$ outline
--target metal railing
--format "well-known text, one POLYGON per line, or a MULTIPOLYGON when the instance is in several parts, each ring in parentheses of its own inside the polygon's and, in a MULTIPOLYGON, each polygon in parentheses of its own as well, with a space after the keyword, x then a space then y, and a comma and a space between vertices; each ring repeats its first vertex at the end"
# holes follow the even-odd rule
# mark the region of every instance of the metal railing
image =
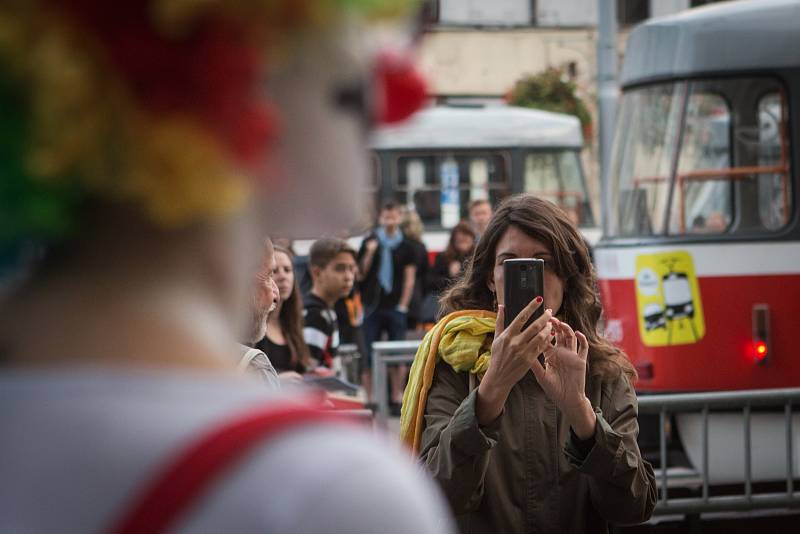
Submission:
MULTIPOLYGON (((660 493, 654 515, 669 515, 784 508, 800 508, 800 492, 795 489, 794 479, 793 406, 800 406, 800 388, 639 396, 639 414, 659 414, 659 447, 660 465, 656 470, 657 483, 660 493), (743 440, 742 477, 744 490, 742 495, 710 495, 709 420, 712 410, 720 410, 725 412, 740 411, 744 422, 743 440), (783 408, 784 418, 785 462, 785 492, 753 492, 751 420, 753 408, 783 408), (689 469, 667 468, 667 446, 666 429, 670 414, 700 413, 702 420, 702 458, 699 472, 689 469), (687 480, 700 486, 700 497, 669 498, 670 487, 687 487, 687 480)), ((376 422, 385 424, 389 415, 387 384, 388 366, 412 363, 420 340, 377 342, 373 344, 373 394, 376 401, 376 422)))
POLYGON ((337 350, 337 355, 341 366, 337 371, 337 376, 342 379, 354 384, 360 383, 359 366, 359 361, 362 356, 356 344, 340 344, 337 350))
POLYGON ((800 492, 794 490, 794 479, 792 407, 800 405, 800 388, 782 389, 639 396, 639 414, 659 414, 659 448, 660 466, 657 470, 657 481, 661 493, 653 515, 696 514, 711 512, 744 511, 760 509, 800 507, 800 492), (743 422, 743 433, 741 437, 743 446, 742 471, 744 494, 711 496, 709 491, 710 479, 709 442, 709 420, 712 409, 726 412, 741 411, 743 422), (669 498, 669 482, 670 470, 667 466, 667 446, 666 429, 670 414, 699 413, 702 419, 700 476, 702 480, 700 497, 669 498), (751 418, 753 408, 783 408, 785 449, 785 491, 753 493, 751 418))
POLYGON ((376 404, 375 419, 380 424, 385 424, 389 414, 389 402, 387 388, 388 366, 412 363, 421 340, 410 340, 408 341, 396 341, 374 342, 372 346, 372 391, 376 404))

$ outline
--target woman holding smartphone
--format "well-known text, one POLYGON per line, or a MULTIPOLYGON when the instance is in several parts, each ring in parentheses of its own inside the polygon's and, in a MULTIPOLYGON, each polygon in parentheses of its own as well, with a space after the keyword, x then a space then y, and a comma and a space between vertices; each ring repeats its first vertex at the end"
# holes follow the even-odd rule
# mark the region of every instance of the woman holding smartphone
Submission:
POLYGON ((602 337, 597 328, 602 309, 595 293, 594 276, 587 249, 577 229, 563 211, 551 203, 528 195, 508 198, 495 213, 462 279, 443 296, 441 303, 447 314, 423 341, 414 364, 404 400, 401 435, 418 453, 445 493, 463 532, 606 532, 609 523, 629 524, 647 521, 656 503, 656 487, 652 467, 642 459, 637 444, 637 402, 633 387, 636 372, 623 353, 602 337), (530 302, 504 329, 504 260, 535 257, 544 260, 544 294, 530 302), (521 328, 539 307, 545 310, 528 328, 521 328))

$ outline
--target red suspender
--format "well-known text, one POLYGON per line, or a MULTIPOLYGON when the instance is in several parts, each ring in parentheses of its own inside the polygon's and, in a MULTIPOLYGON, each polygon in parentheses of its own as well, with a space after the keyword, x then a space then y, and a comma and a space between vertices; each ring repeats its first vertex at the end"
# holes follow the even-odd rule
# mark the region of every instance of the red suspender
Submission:
POLYGON ((228 420, 196 440, 177 455, 133 501, 122 519, 107 532, 111 534, 155 534, 168 531, 188 510, 216 480, 222 476, 256 446, 272 436, 312 423, 342 419, 329 413, 297 404, 291 405, 261 407, 244 415, 228 420))

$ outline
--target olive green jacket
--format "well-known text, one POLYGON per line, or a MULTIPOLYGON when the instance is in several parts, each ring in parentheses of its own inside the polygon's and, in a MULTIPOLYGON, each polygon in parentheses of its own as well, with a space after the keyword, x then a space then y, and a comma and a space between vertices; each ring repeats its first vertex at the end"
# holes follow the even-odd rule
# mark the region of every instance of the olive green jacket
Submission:
POLYGON ((469 374, 455 372, 449 364, 439 361, 427 401, 420 453, 427 467, 444 490, 462 533, 608 533, 608 524, 632 524, 647 521, 658 498, 652 466, 642 459, 636 440, 638 432, 636 395, 624 375, 612 382, 588 381, 587 394, 598 416, 594 437, 580 443, 553 402, 548 399, 531 371, 511 390, 502 415, 488 427, 480 427, 475 416, 476 389, 470 387, 469 374))

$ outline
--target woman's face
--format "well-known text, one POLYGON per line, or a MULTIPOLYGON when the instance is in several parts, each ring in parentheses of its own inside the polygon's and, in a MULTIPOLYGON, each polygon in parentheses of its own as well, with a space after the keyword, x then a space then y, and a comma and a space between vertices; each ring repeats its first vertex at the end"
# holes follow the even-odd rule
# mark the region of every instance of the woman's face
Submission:
POLYGON ((273 274, 273 279, 277 285, 280 296, 280 301, 285 303, 291 295, 294 287, 294 276, 293 265, 290 257, 285 252, 275 251, 275 261, 276 265, 273 274))
POLYGON ((545 260, 544 279, 544 306, 553 310, 554 315, 558 313, 563 302, 564 282, 553 270, 553 258, 552 253, 544 243, 527 235, 515 226, 509 226, 499 241, 495 253, 495 260, 493 274, 488 283, 489 289, 496 293, 497 304, 504 304, 504 272, 503 263, 506 259, 521 258, 536 258, 545 260))
POLYGON ((463 255, 469 253, 472 249, 474 245, 474 239, 471 235, 464 232, 456 232, 454 236, 454 247, 459 253, 463 255))

